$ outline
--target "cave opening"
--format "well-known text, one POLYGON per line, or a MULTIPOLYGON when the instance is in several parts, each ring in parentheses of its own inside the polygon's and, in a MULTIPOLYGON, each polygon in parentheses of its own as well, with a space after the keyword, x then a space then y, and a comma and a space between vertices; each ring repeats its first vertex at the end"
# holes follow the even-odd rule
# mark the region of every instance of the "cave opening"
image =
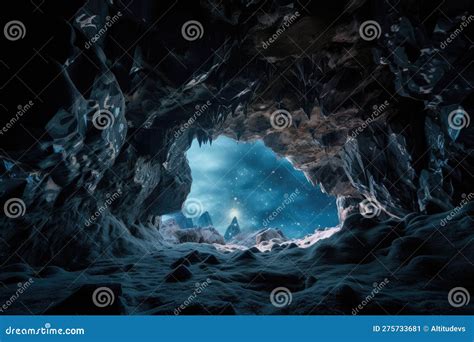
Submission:
POLYGON ((338 225, 336 198, 322 192, 319 186, 315 186, 309 182, 302 171, 296 169, 288 159, 280 157, 260 140, 243 142, 221 135, 213 143, 201 144, 195 139, 186 154, 191 169, 192 179, 191 190, 180 211, 163 216, 164 223, 173 220, 182 228, 213 226, 228 242, 238 234, 249 234, 268 229, 280 231, 286 239, 299 239, 320 229, 338 225))
MULTIPOLYGON (((474 196, 474 125, 469 123, 474 111, 473 52, 468 1, 246 1, 124 1, 87 1, 56 2, 26 1, 9 2, 5 17, 15 19, 5 24, 1 61, 0 134, 0 312, 10 315, 161 314, 313 315, 318 314, 464 315, 474 313, 474 301, 468 302, 474 288, 474 196), (92 299, 103 290, 116 300, 110 305, 99 305, 92 299), (290 300, 285 305, 271 300, 282 287, 290 300), (165 214, 177 217, 184 229, 170 223, 165 214), (243 231, 253 232, 236 243, 235 238, 243 231), (318 185, 338 201, 320 193, 318 185), (207 144, 200 147, 194 137, 207 144), (279 240, 277 229, 286 236, 279 240)), ((262 337, 269 330, 259 326, 262 337)))

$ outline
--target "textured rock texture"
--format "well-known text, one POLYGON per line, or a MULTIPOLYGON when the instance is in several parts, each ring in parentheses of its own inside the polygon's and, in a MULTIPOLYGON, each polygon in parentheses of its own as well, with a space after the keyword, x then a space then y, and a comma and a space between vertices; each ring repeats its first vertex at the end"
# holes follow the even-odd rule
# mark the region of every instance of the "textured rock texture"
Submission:
POLYGON ((243 251, 222 252, 207 244, 181 244, 170 249, 162 248, 143 255, 99 259, 83 270, 69 271, 50 266, 32 267, 22 264, 15 264, 0 268, 0 280, 9 291, 0 291, 0 301, 5 302, 18 287, 17 283, 31 277, 35 281, 21 296, 22 305, 17 301, 8 310, 9 314, 29 314, 25 307, 35 314, 45 313, 54 314, 176 314, 176 309, 183 307, 180 314, 340 314, 435 314, 466 315, 474 313, 474 301, 458 307, 451 306, 448 301, 449 290, 461 285, 471 293, 474 289, 473 269, 472 218, 474 207, 471 202, 444 226, 439 225, 446 217, 446 213, 434 215, 409 215, 404 222, 389 220, 381 222, 355 214, 349 215, 339 233, 306 248, 296 248, 290 244, 267 253, 254 248, 243 251), (102 287, 109 287, 109 305, 101 308, 93 305, 91 292, 102 287), (272 295, 273 289, 287 288, 278 301, 272 295))
POLYGON ((401 219, 411 213, 432 214, 453 209, 473 187, 472 125, 453 130, 448 114, 457 109, 473 113, 472 25, 447 45, 446 40, 472 10, 471 1, 343 1, 322 2, 260 1, 134 1, 125 7, 119 1, 47 1, 36 12, 29 1, 12 2, 5 11, 5 18, 15 18, 19 12, 28 31, 24 39, 14 42, 3 39, 1 84, 2 126, 10 122, 13 110, 31 101, 35 104, 0 136, 1 204, 18 197, 25 203, 25 215, 13 219, 1 216, 1 262, 27 262, 35 266, 47 263, 80 267, 103 255, 120 256, 153 248, 158 229, 149 223, 151 218, 180 209, 193 181, 184 153, 194 138, 205 144, 221 134, 244 140, 260 138, 279 155, 287 157, 314 183, 340 198, 341 217, 346 217, 365 198, 377 203, 381 210, 379 218, 401 219), (201 40, 185 40, 180 29, 187 20, 198 20, 204 28, 201 40), (375 20, 381 26, 380 38, 369 41, 362 39, 358 29, 365 20, 375 20), (282 130, 271 117, 276 110, 288 112, 291 118, 282 130), (277 30, 291 20, 283 33, 277 30), (98 122, 97 113, 109 122, 98 122), (279 32, 272 44, 267 40, 279 32))
POLYGON ((230 240, 236 236, 241 233, 240 227, 238 222, 237 217, 234 217, 231 222, 226 231, 224 236, 225 240, 230 240))

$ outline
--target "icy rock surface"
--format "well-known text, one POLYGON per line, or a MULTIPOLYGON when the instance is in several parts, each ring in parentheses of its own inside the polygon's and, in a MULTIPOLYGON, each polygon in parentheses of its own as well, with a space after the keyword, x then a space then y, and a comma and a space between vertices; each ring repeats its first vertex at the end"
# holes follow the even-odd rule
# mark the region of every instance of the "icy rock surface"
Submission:
POLYGON ((259 243, 267 242, 273 240, 285 241, 286 239, 284 235, 280 230, 268 228, 263 231, 258 233, 256 236, 256 244, 261 244, 259 243))
POLYGON ((0 301, 5 302, 18 287, 18 283, 33 279, 32 284, 9 309, 9 314, 29 313, 72 314, 176 314, 176 310, 186 303, 181 314, 350 314, 368 295, 372 297, 357 314, 473 314, 474 302, 458 308, 449 305, 447 296, 449 289, 461 284, 471 292, 474 287, 474 278, 465 276, 474 272, 472 261, 474 250, 468 246, 472 235, 472 216, 474 208, 471 202, 444 226, 438 225, 450 212, 433 215, 411 215, 401 222, 390 220, 380 222, 354 214, 350 215, 338 232, 305 248, 297 248, 292 244, 265 252, 255 248, 231 252, 222 251, 209 244, 186 243, 167 248, 157 248, 141 255, 132 255, 120 258, 99 258, 87 268, 70 270, 53 266, 33 267, 26 264, 13 264, 0 268, 0 280, 5 288, 0 293, 0 301), (109 287, 114 294, 114 302, 103 310, 92 304, 91 290, 103 286, 109 287), (291 294, 291 302, 279 307, 271 304, 270 295, 276 287, 285 287, 291 294), (374 288, 383 281, 385 286, 374 296, 374 288))
POLYGON ((201 215, 197 221, 197 225, 201 227, 213 226, 213 222, 209 212, 206 211, 201 215))
MULTIPOLYGON (((445 47, 440 47, 468 13, 468 2, 414 1, 337 1, 331 4, 313 1, 304 6, 279 1, 221 2, 210 0, 193 3, 143 0, 125 8, 121 2, 89 1, 66 2, 60 6, 46 2, 24 22, 32 34, 3 50, 2 88, 1 108, 15 108, 27 102, 31 89, 40 96, 25 116, 0 138, 1 204, 13 197, 22 199, 27 209, 24 216, 14 219, 1 216, 0 258, 4 263, 27 262, 33 265, 49 264, 79 266, 93 261, 105 250, 107 255, 121 257, 152 248, 159 235, 155 225, 148 224, 153 218, 179 210, 189 192, 192 180, 185 153, 194 138, 205 144, 222 134, 243 140, 262 138, 266 145, 304 171, 309 180, 331 194, 356 203, 368 198, 380 204, 380 219, 401 219, 409 213, 434 214, 454 208, 473 188, 473 124, 456 130, 449 125, 449 114, 457 108, 473 114, 473 50, 468 30, 445 47), (183 38, 178 24, 187 21, 191 12, 205 28, 203 39, 192 43, 183 38), (361 38, 358 27, 367 19, 378 21, 382 31, 379 38, 370 42, 361 38), (296 10, 301 16, 267 49, 262 44, 296 10), (292 119, 284 130, 271 125, 271 115, 277 110, 288 110, 292 119), (90 48, 85 46, 101 26, 120 11, 122 15, 90 48), (99 129, 93 124, 97 110, 108 110, 111 123, 99 129), (93 26, 81 26, 81 17, 95 15, 93 26), (29 59, 32 49, 47 57, 29 59), (199 123, 182 129, 194 115, 199 123), (94 216, 116 192, 113 202, 94 216), (24 89, 18 77, 30 88, 24 89)), ((32 11, 31 4, 16 2, 4 10, 7 17, 32 11)), ((2 115, 2 128, 10 119, 10 115, 2 115)))
POLYGON ((224 237, 227 242, 236 236, 241 232, 237 217, 234 217, 226 230, 224 237))
POLYGON ((193 228, 182 230, 177 231, 176 235, 180 243, 187 242, 205 243, 212 244, 216 243, 217 244, 225 244, 224 238, 222 236, 214 227, 205 227, 203 228, 199 227, 197 228, 193 228))

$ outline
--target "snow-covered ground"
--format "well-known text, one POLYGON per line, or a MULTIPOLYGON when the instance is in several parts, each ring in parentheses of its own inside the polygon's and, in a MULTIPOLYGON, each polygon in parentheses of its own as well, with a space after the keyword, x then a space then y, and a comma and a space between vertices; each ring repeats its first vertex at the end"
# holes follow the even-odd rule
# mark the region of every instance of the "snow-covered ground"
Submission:
POLYGON ((1 283, 0 304, 9 302, 4 314, 204 314, 441 314, 474 314, 472 303, 459 307, 451 306, 447 295, 454 287, 462 287, 474 294, 474 277, 472 238, 472 205, 467 205, 460 214, 443 226, 438 223, 447 215, 425 216, 409 216, 403 221, 388 221, 380 223, 355 215, 349 215, 342 228, 318 232, 297 242, 291 241, 273 245, 271 250, 267 246, 241 247, 230 251, 212 244, 194 243, 160 245, 146 253, 115 258, 100 258, 87 268, 71 271, 54 266, 32 267, 25 264, 14 264, 3 267, 0 271, 1 283), (30 284, 17 298, 11 298, 26 281, 30 284), (98 298, 103 300, 106 306, 96 305, 98 298), (101 290, 103 297, 96 297, 101 290))

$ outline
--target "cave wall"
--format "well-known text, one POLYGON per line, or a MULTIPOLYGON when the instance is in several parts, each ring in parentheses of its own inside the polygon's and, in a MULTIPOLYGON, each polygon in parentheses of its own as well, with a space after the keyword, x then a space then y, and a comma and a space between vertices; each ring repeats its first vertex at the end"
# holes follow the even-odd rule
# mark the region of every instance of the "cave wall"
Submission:
POLYGON ((337 197, 341 212, 367 198, 382 208, 380 217, 401 218, 411 212, 427 214, 450 210, 472 189, 472 126, 463 124, 472 112, 472 27, 468 27, 447 45, 446 40, 473 9, 470 1, 347 1, 294 3, 287 1, 142 1, 125 4, 92 0, 44 3, 39 10, 29 1, 14 2, 5 15, 13 19, 19 12, 28 31, 24 39, 13 41, 2 38, 2 111, 2 127, 9 123, 18 106, 32 103, 16 123, 0 135, 2 149, 0 193, 2 204, 15 197, 25 204, 24 216, 1 216, 1 260, 74 264, 85 263, 104 254, 119 255, 151 247, 156 228, 147 224, 151 218, 180 208, 190 189, 192 180, 184 153, 194 138, 208 144, 221 133, 241 140, 261 139, 280 156, 285 156, 313 182, 337 197), (182 24, 195 19, 202 25, 202 37, 185 39, 182 24), (378 38, 366 38, 360 29, 367 20, 375 20, 380 28, 378 38), (453 110, 458 112, 453 130, 453 110))

